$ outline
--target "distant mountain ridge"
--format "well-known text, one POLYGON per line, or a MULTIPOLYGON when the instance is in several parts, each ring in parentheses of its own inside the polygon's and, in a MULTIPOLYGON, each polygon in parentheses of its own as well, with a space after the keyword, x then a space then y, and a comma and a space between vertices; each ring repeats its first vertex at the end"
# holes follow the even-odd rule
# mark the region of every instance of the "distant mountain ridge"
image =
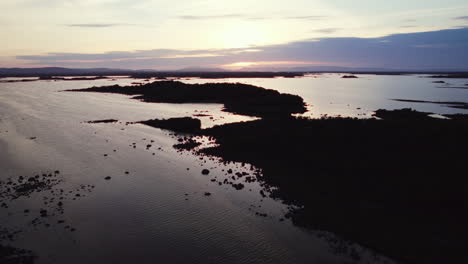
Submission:
POLYGON ((133 70, 123 69, 99 68, 73 68, 51 67, 42 67, 40 68, 0 68, 0 76, 9 77, 22 77, 33 76, 56 75, 95 75, 112 74, 133 73, 133 70))
POLYGON ((305 67, 291 67, 287 68, 281 67, 276 68, 272 67, 255 67, 245 68, 234 71, 221 68, 213 68, 193 67, 176 70, 164 70, 164 71, 148 69, 140 70, 105 68, 72 68, 52 67, 30 68, 0 68, 0 77, 24 77, 47 76, 98 76, 105 75, 109 76, 124 75, 132 75, 144 73, 193 73, 238 72, 284 72, 339 73, 455 73, 468 72, 465 70, 441 70, 435 69, 419 70, 395 69, 373 68, 359 68, 332 66, 307 66, 305 67))
POLYGON ((376 72, 374 73, 383 72, 406 73, 406 72, 423 73, 436 73, 465 72, 468 70, 464 69, 449 69, 451 70, 443 69, 422 69, 418 70, 410 69, 402 69, 382 68, 360 67, 353 67, 331 66, 304 66, 300 67, 255 67, 243 68, 239 71, 255 71, 278 72, 282 72, 286 71, 295 72, 313 72, 346 73, 357 73, 376 72))

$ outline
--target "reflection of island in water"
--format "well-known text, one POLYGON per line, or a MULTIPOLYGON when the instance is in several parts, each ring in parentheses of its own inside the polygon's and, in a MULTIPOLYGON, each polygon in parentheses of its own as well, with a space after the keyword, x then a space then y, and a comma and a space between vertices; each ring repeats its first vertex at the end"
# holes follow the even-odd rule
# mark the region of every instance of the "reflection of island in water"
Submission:
MULTIPOLYGON (((250 163, 262 171, 254 177, 264 185, 261 195, 281 199, 287 203, 299 206, 287 214, 296 224, 310 228, 330 231, 374 249, 378 252, 400 261, 411 263, 461 263, 467 261, 465 237, 468 233, 467 197, 466 158, 468 127, 466 115, 447 115, 448 119, 431 118, 429 114, 405 109, 392 111, 380 110, 374 115, 382 120, 341 118, 310 119, 290 117, 290 113, 301 113, 305 112, 304 103, 300 97, 272 92, 258 87, 239 84, 220 84, 190 85, 177 82, 161 82, 140 86, 123 87, 119 86, 96 87, 74 91, 116 93, 139 96, 133 98, 149 102, 163 102, 180 103, 189 102, 224 103, 226 111, 264 118, 248 122, 228 124, 202 130, 196 119, 188 118, 142 121, 146 125, 194 133, 191 137, 181 136, 179 149, 194 149, 196 154, 219 156, 226 162, 234 161, 250 163), (218 145, 198 150, 197 139, 204 136, 212 137, 218 145)), ((240 174, 232 177, 251 181, 253 177, 240 174)), ((237 183, 233 188, 242 189, 237 183)))

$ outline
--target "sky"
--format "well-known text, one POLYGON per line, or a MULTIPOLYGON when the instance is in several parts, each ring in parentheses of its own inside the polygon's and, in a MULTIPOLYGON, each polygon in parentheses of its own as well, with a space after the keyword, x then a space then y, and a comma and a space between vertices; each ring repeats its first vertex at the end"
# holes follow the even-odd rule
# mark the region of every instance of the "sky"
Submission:
POLYGON ((464 0, 354 0, 234 0, 27 0, 0 1, 0 34, 4 36, 0 42, 0 67, 31 67, 54 66, 82 68, 97 67, 140 69, 175 69, 189 67, 240 69, 260 67, 293 67, 326 66, 365 67, 415 69, 421 68, 468 69, 468 42, 468 2, 464 0))

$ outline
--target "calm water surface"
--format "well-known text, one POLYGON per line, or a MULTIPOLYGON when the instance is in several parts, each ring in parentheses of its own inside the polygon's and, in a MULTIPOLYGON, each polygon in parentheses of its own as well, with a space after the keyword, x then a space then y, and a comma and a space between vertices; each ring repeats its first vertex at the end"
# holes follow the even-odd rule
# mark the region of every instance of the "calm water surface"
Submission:
MULTIPOLYGON (((50 227, 42 225, 32 226, 30 222, 44 206, 41 193, 14 201, 8 209, 0 209, 1 227, 22 230, 12 245, 33 250, 39 256, 38 263, 153 263, 157 262, 178 263, 386 263, 387 259, 370 257, 372 253, 356 245, 350 246, 363 253, 363 258, 357 262, 345 254, 336 254, 335 246, 314 231, 297 228, 288 221, 279 221, 288 208, 280 202, 262 198, 258 191, 262 188, 253 182, 239 192, 228 185, 219 185, 210 179, 224 179, 226 170, 231 168, 235 171, 251 171, 250 165, 237 164, 221 165, 217 161, 175 151, 171 146, 178 141, 170 132, 139 125, 126 125, 125 122, 193 115, 205 111, 214 118, 202 117, 203 127, 230 122, 246 121, 254 118, 225 113, 219 104, 163 104, 143 103, 122 95, 110 94, 61 92, 62 90, 114 84, 129 84, 136 81, 131 79, 87 81, 44 81, 0 84, 0 180, 20 175, 32 176, 38 173, 60 170, 61 187, 68 191, 82 184, 95 185, 94 190, 79 199, 65 201, 65 215, 47 217, 50 227), (122 122, 110 124, 89 124, 84 121, 115 118, 122 122), (57 220, 64 220, 75 228, 76 232, 70 232, 56 224, 57 220), (205 168, 211 169, 208 176, 199 173, 205 168), (268 214, 267 218, 256 216, 255 212, 268 214), (22 214, 23 209, 31 209, 31 215, 22 214), (103 179, 107 176, 113 177, 109 182, 103 179)), ((359 79, 340 79, 341 75, 327 74, 305 78, 243 79, 205 80, 199 79, 183 80, 189 83, 216 82, 243 82, 302 96, 310 106, 308 115, 318 118, 322 115, 369 116, 374 109, 385 108, 390 109, 408 107, 442 114, 467 111, 434 104, 410 104, 388 100, 394 98, 439 101, 468 101, 467 90, 440 88, 429 79, 418 76, 383 76, 361 75, 359 79)), ((463 85, 465 80, 446 80, 452 85, 463 85)))

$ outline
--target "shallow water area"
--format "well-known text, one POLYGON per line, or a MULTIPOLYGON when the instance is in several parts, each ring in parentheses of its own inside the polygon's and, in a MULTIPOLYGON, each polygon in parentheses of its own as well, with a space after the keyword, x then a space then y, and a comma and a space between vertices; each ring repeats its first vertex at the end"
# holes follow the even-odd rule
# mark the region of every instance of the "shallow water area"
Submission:
POLYGON ((429 78, 429 75, 386 75, 358 74, 356 78, 348 79, 342 78, 343 74, 329 73, 331 74, 310 74, 303 77, 289 78, 255 78, 233 79, 200 79, 196 78, 182 81, 188 83, 231 82, 239 82, 276 90, 282 93, 288 93, 301 96, 308 105, 308 112, 303 115, 315 118, 337 116, 348 117, 369 118, 376 109, 391 109, 412 108, 418 111, 440 114, 468 113, 468 110, 452 108, 438 104, 403 102, 395 101, 391 99, 404 99, 428 101, 445 101, 468 102, 468 89, 456 89, 447 87, 463 87, 467 79, 451 79, 429 78), (433 81, 445 81, 442 85, 433 81))
MULTIPOLYGON (((215 104, 162 104, 146 103, 131 99, 127 96, 112 94, 62 92, 67 89, 75 89, 114 84, 128 85, 139 80, 123 78, 88 81, 43 81, 8 83, 0 83, 0 146, 2 153, 0 160, 1 181, 57 171, 60 183, 48 190, 33 193, 30 197, 8 200, 8 208, 0 208, 0 219, 4 228, 21 231, 11 243, 16 247, 29 249, 39 256, 37 263, 151 263, 159 260, 172 263, 341 263, 364 263, 368 260, 377 261, 371 253, 363 251, 364 258, 358 261, 345 254, 338 254, 327 240, 313 232, 295 227, 284 215, 288 211, 285 204, 260 196, 261 186, 256 182, 247 183, 232 177, 228 170, 253 174, 256 169, 247 164, 222 164, 214 158, 195 156, 189 152, 178 152, 172 146, 178 142, 172 132, 139 125, 125 123, 150 119, 200 115, 210 115, 201 118, 203 127, 232 122, 252 120, 252 117, 233 115, 222 111, 222 106, 215 104), (86 121, 116 118, 118 123, 102 124, 90 124, 86 121), (227 180, 244 183, 245 187, 239 191, 222 181, 227 180), (63 214, 54 209, 60 200, 63 204, 63 214), (209 169, 209 175, 202 175, 202 169, 209 169), (45 208, 48 216, 42 216, 45 208), (61 194, 60 189, 69 195, 61 194)), ((283 82, 283 79, 266 79, 257 84, 269 88, 269 80, 283 82)), ((383 263, 387 259, 378 257, 383 263)), ((284 79, 295 81, 300 79, 284 79)))
MULTIPOLYGON (((15 247, 30 249, 39 256, 37 263, 127 263, 131 262, 148 263, 163 259, 172 263, 330 263, 385 263, 390 261, 354 244, 346 247, 360 252, 361 260, 337 251, 332 239, 324 238, 323 233, 297 228, 284 216, 288 206, 260 195, 262 188, 258 182, 245 182, 243 178, 234 176, 236 172, 252 175, 257 171, 248 164, 222 164, 219 160, 173 149, 173 145, 179 143, 172 132, 126 122, 188 116, 201 119, 203 128, 226 123, 253 120, 253 117, 235 115, 222 111, 224 106, 217 104, 176 104, 146 103, 118 94, 63 92, 68 89, 76 89, 114 84, 131 85, 149 82, 122 76, 108 79, 71 81, 51 80, 0 83, 0 181, 5 182, 10 178, 17 180, 19 176, 29 177, 58 171, 57 178, 61 180, 57 185, 24 197, 6 201, 9 207, 0 209, 2 228, 20 231, 11 243, 15 247), (87 123, 92 120, 117 119, 115 123, 87 123), (226 181, 243 184, 239 191, 226 181), (201 173, 204 168, 210 170, 206 176, 201 173), (60 200, 63 212, 56 208, 60 200), (47 216, 43 218, 41 210, 47 210, 47 216)), ((182 79, 187 83, 224 82, 242 82, 302 96, 309 106, 306 115, 311 117, 334 116, 369 117, 379 108, 394 109, 406 107, 438 114, 467 113, 467 110, 452 108, 439 104, 401 102, 390 99, 468 102, 467 90, 450 88, 464 84, 467 80, 447 79, 445 84, 436 84, 434 79, 419 75, 386 76, 374 75, 358 75, 358 79, 342 79, 340 74, 324 74, 295 78, 234 79, 182 79)))

